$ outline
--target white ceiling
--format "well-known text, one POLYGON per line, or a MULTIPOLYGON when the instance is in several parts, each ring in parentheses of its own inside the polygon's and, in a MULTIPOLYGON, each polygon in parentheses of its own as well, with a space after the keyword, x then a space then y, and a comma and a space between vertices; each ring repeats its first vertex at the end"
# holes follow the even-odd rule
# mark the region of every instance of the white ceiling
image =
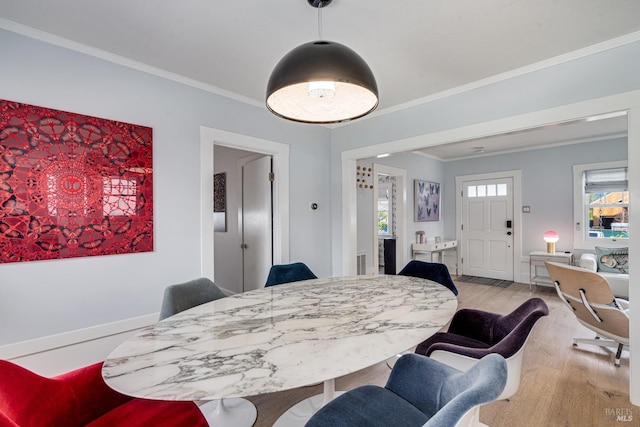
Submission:
MULTIPOLYGON (((638 0, 365 0, 335 0, 322 11, 322 35, 324 39, 336 41, 351 47, 367 61, 376 76, 380 93, 379 113, 418 102, 423 98, 612 40, 640 40, 640 6, 638 0)), ((276 63, 291 49, 305 42, 318 39, 318 12, 304 0, 81 0, 0 0, 0 27, 74 47, 67 40, 80 44, 77 48, 115 59, 128 64, 138 63, 201 82, 212 91, 257 105, 263 105, 267 80, 276 63)))

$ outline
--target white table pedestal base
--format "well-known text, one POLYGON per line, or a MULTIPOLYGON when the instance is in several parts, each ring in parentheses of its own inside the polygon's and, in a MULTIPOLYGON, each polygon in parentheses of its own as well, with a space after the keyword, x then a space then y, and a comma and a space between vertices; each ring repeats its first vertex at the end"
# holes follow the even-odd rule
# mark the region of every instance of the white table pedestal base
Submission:
POLYGON ((255 423, 257 416, 257 408, 249 401, 242 398, 227 398, 219 400, 215 400, 204 403, 199 408, 203 414, 210 426, 222 426, 245 427, 251 427, 255 423))
POLYGON ((319 394, 306 399, 296 404, 280 416, 273 425, 273 427, 303 427, 313 414, 319 410, 323 406, 344 392, 340 391, 336 393, 335 388, 335 380, 331 379, 324 382, 323 394, 319 394))

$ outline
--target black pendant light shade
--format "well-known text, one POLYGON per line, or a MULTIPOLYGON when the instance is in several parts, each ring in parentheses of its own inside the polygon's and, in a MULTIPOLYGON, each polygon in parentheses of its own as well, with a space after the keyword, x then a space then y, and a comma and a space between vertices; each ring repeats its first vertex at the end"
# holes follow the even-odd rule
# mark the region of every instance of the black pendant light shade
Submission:
POLYGON ((300 45, 292 50, 279 61, 272 73, 267 86, 266 101, 267 108, 275 114, 290 120, 308 123, 336 123, 356 119, 373 111, 378 106, 378 90, 375 78, 367 63, 353 50, 339 43, 327 41, 315 41, 300 45))

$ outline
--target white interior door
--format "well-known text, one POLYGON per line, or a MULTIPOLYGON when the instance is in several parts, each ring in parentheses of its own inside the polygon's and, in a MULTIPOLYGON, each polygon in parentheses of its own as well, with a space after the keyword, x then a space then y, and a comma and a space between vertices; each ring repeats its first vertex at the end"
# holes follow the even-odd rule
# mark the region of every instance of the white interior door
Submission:
POLYGON ((468 181, 463 181, 461 238, 462 258, 462 274, 505 280, 514 280, 513 263, 514 250, 513 203, 513 178, 504 178, 468 181))
POLYGON ((242 166, 242 221, 243 275, 243 291, 258 289, 264 286, 273 261, 272 202, 272 182, 270 178, 272 169, 271 156, 265 156, 248 162, 242 166))

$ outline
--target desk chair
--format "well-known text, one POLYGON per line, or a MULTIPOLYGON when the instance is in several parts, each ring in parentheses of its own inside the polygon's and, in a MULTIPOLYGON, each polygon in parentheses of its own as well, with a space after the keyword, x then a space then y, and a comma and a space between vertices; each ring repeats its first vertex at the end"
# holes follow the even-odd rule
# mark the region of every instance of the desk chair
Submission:
MULTIPOLYGON (((225 293, 208 278, 199 278, 184 283, 172 285, 165 288, 160 315, 161 320, 196 306, 225 297, 225 293)), ((223 417, 231 424, 238 426, 252 426, 257 416, 257 410, 251 402, 242 398, 232 398, 211 401, 204 404, 199 408, 207 415, 208 420, 215 424, 216 417, 223 417)))
POLYGON ((545 302, 539 298, 531 298, 523 303, 511 313, 503 315, 472 309, 460 309, 453 317, 447 332, 438 332, 417 346, 415 352, 440 361, 457 369, 465 371, 475 364, 477 360, 488 354, 495 353, 499 354, 507 360, 508 377, 506 387, 498 399, 508 399, 517 391, 520 382, 522 362, 525 345, 533 328, 539 319, 547 315, 549 311, 545 302))
POLYGON ((266 287, 287 283, 312 279, 316 279, 317 277, 304 263, 300 262, 295 262, 297 263, 273 265, 270 269, 265 286, 266 287))
POLYGON ((451 290, 457 297, 458 291, 451 277, 446 264, 425 262, 416 260, 411 260, 397 275, 401 275, 421 278, 434 281, 441 284, 451 290))
POLYGON ((102 363, 97 363, 51 378, 44 377, 6 360, 0 360, 0 426, 30 427, 53 426, 78 427, 88 425, 92 427, 140 427, 158 425, 169 427, 191 426, 196 427, 207 427, 208 423, 195 403, 189 402, 150 400, 130 397, 116 392, 105 383, 101 376, 102 363))
POLYGON ((361 386, 345 393, 330 402, 315 413, 305 427, 386 427, 390 426, 417 427, 444 427, 467 426, 478 422, 478 406, 496 400, 505 387, 507 376, 506 361, 499 354, 492 354, 483 358, 468 371, 462 372, 432 359, 416 354, 406 354, 400 358, 394 367, 384 388, 372 385, 361 386))
POLYGON ((579 323, 596 333, 595 339, 574 339, 574 346, 580 343, 600 346, 617 348, 614 362, 614 366, 619 367, 623 348, 629 346, 629 301, 615 297, 606 279, 598 273, 572 266, 550 262, 546 262, 546 267, 555 286, 558 295, 563 302, 574 314, 579 323))

